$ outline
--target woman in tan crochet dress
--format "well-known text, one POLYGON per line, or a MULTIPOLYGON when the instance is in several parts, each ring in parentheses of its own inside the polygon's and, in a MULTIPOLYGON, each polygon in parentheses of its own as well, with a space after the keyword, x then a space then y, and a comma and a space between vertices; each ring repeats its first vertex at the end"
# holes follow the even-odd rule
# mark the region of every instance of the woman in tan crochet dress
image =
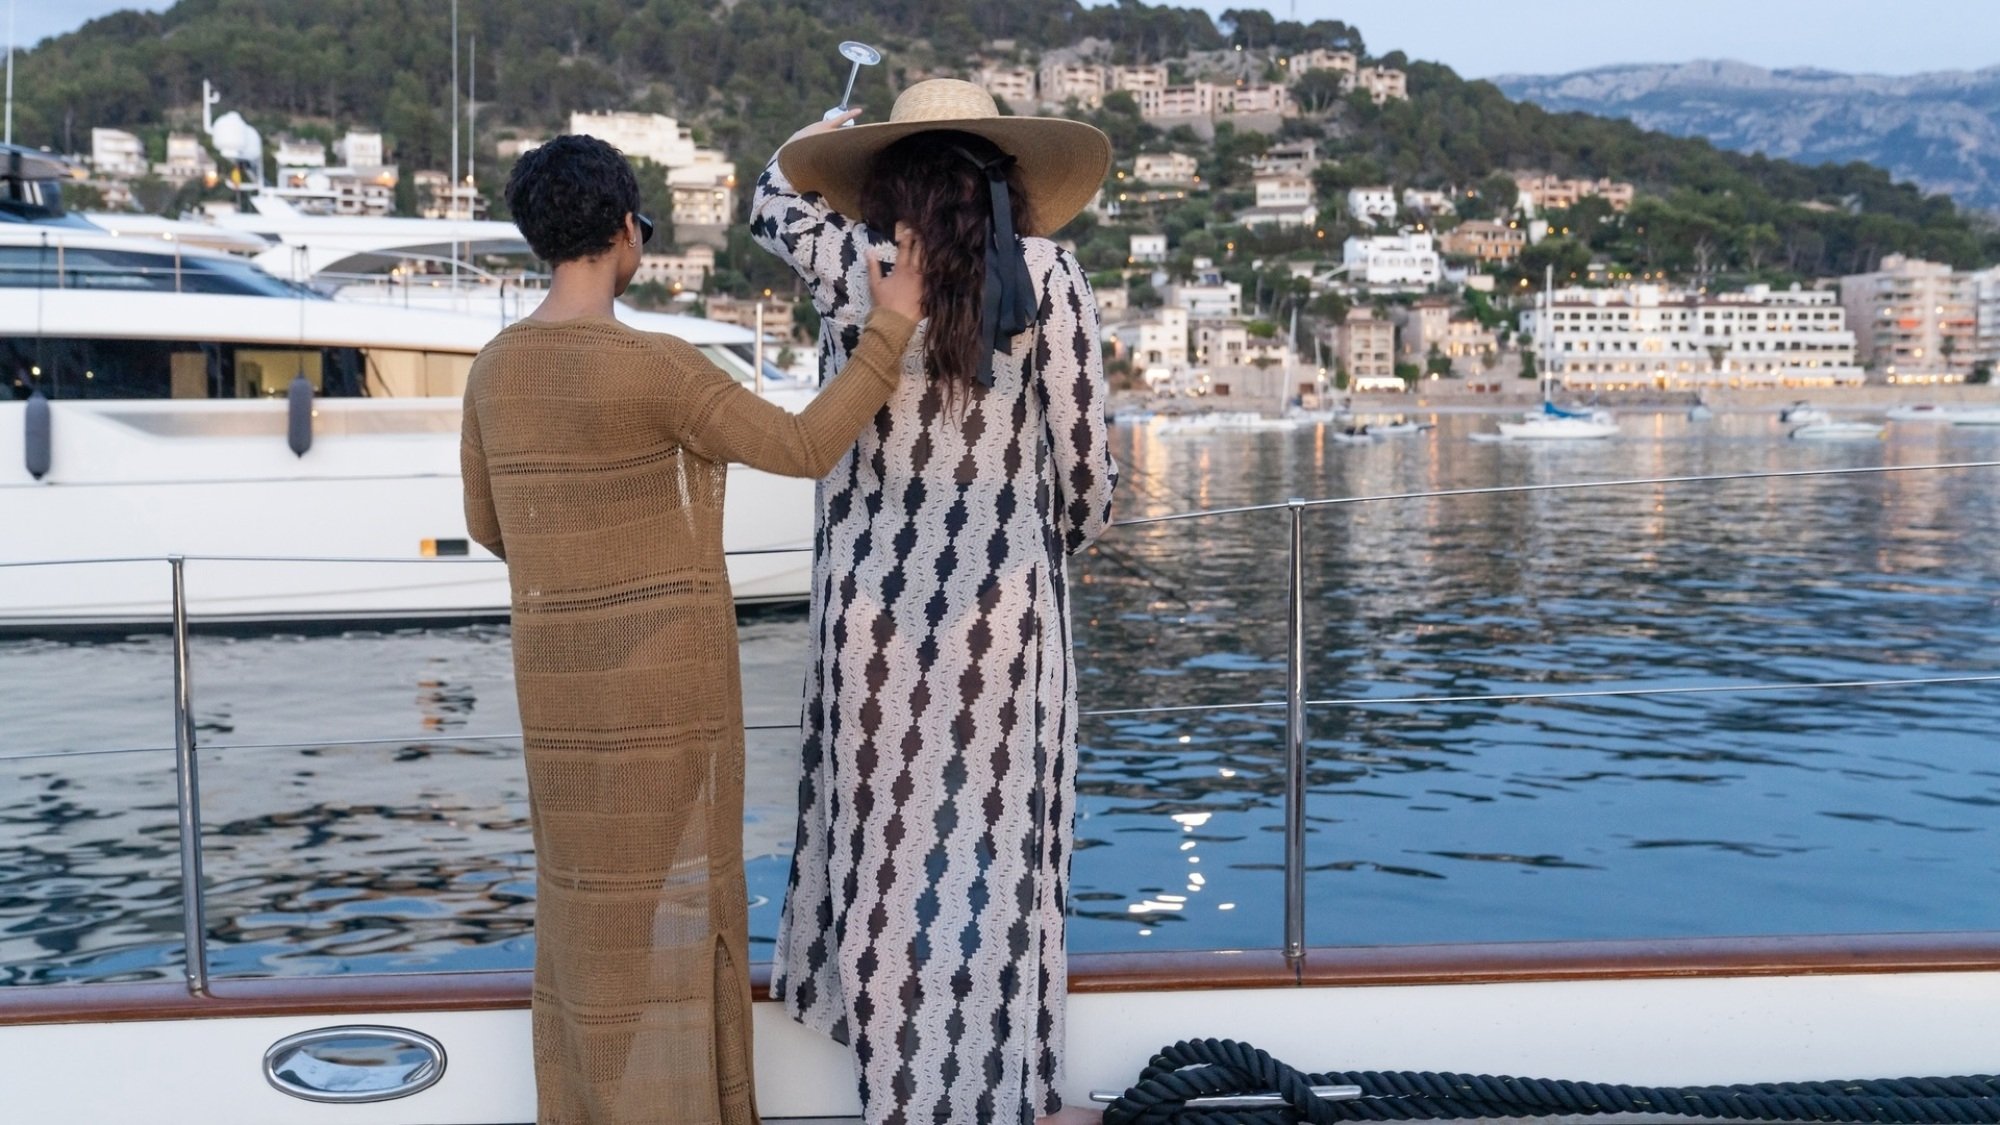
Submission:
POLYGON ((921 306, 922 271, 870 269, 874 313, 849 364, 803 412, 795 416, 750 393, 681 340, 627 329, 614 318, 614 299, 631 280, 649 230, 633 173, 616 149, 588 137, 560 137, 520 159, 507 186, 507 202, 530 247, 555 270, 549 294, 533 315, 501 332, 472 365, 464 407, 462 461, 469 532, 509 565, 513 643, 538 874, 533 1030, 539 1125, 746 1125, 754 1121, 742 828, 743 737, 736 626, 720 531, 728 462, 806 478, 827 473, 889 397, 921 306))

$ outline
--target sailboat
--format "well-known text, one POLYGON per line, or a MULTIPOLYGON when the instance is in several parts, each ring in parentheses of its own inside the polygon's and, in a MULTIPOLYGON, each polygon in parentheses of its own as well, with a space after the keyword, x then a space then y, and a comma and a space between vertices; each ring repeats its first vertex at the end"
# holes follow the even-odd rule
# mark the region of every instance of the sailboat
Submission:
POLYGON ((1615 418, 1610 412, 1601 410, 1573 410, 1558 406, 1553 400, 1554 379, 1550 376, 1546 358, 1550 351, 1545 345, 1547 326, 1552 310, 1553 275, 1551 269, 1546 276, 1542 299, 1542 313, 1537 322, 1537 353, 1545 358, 1541 373, 1542 404, 1538 410, 1527 412, 1516 421, 1499 423, 1498 441, 1550 441, 1599 440, 1611 437, 1620 431, 1615 418))

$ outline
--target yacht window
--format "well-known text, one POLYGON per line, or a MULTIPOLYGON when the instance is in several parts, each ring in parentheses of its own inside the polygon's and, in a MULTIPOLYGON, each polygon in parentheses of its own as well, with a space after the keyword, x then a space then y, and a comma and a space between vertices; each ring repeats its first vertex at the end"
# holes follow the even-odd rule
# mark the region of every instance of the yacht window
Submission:
POLYGON ((260 296, 320 300, 323 296, 275 277, 246 262, 202 255, 182 255, 177 262, 169 243, 161 253, 55 245, 0 247, 0 288, 65 288, 260 296))
POLYGON ((464 354, 380 348, 366 350, 366 393, 378 397, 460 397, 464 392, 473 356, 464 354))
POLYGON ((282 396, 301 368, 320 394, 337 398, 363 395, 361 351, 353 348, 306 348, 260 345, 243 346, 198 340, 136 340, 14 336, 0 338, 0 399, 23 399, 38 388, 51 399, 215 399, 282 396))
POLYGON ((318 349, 262 349, 238 348, 235 354, 236 398, 284 397, 294 376, 303 374, 316 393, 322 390, 325 382, 322 358, 318 349))

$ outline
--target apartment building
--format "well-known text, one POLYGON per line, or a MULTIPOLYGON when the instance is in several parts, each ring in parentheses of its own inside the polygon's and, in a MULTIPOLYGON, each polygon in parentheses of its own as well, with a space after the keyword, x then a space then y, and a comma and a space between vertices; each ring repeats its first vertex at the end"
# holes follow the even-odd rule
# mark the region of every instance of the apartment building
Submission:
POLYGON ((997 99, 1019 112, 1037 104, 1037 74, 1030 67, 989 67, 979 71, 978 82, 997 99))
POLYGON ((1993 267, 1974 274, 1972 278, 1975 307, 1975 363, 2000 364, 2000 267, 1993 267))
POLYGON ((1350 215, 1359 222, 1393 222, 1398 215, 1397 198, 1392 186, 1356 187, 1349 190, 1347 198, 1347 208, 1350 215))
POLYGON ((1386 291, 1405 291, 1426 289, 1437 284, 1442 279, 1442 264, 1431 233, 1405 231, 1396 234, 1348 238, 1343 247, 1343 263, 1348 280, 1355 285, 1386 291))
POLYGON ((1421 364, 1433 346, 1442 350, 1449 333, 1449 326, 1459 302, 1449 297, 1435 296, 1419 299, 1410 306, 1393 311, 1392 320, 1397 326, 1397 351, 1402 362, 1421 364))
POLYGON ((1547 307, 1523 312, 1522 327, 1549 375, 1571 388, 1688 390, 1710 385, 1816 387, 1861 383, 1864 375, 1856 362, 1856 335, 1847 328, 1846 312, 1832 291, 1754 287, 1740 293, 1708 295, 1641 285, 1614 289, 1566 288, 1552 293, 1547 307))
POLYGON ((473 184, 460 182, 454 183, 446 172, 435 170, 418 170, 413 175, 413 183, 417 191, 419 217, 426 219, 483 219, 487 217, 488 202, 473 184))
POLYGON ((1189 85, 1165 87, 1158 90, 1140 92, 1136 97, 1143 117, 1149 119, 1198 117, 1211 119, 1219 110, 1219 95, 1222 88, 1208 82, 1198 82, 1189 85))
POLYGON ((1151 233, 1130 235, 1128 256, 1132 264, 1152 264, 1161 263, 1166 260, 1168 251, 1168 239, 1165 233, 1151 233))
POLYGON ((1542 211, 1567 209, 1585 197, 1596 196, 1604 198, 1615 211, 1622 211, 1629 207, 1634 197, 1634 187, 1631 183, 1601 178, 1596 180, 1564 178, 1543 173, 1513 173, 1519 196, 1519 206, 1530 216, 1542 211))
POLYGON ((1310 137, 1299 140, 1272 145, 1262 154, 1252 157, 1251 166, 1253 173, 1260 175, 1283 175, 1306 176, 1318 167, 1321 161, 1318 141, 1310 137))
POLYGON ((167 160, 154 166, 154 173, 173 184, 182 184, 214 176, 217 172, 217 164, 197 135, 183 133, 170 133, 167 144, 167 160))
POLYGON ((713 235, 729 225, 733 217, 734 189, 727 184, 670 184, 674 221, 677 238, 705 241, 704 235, 713 235))
POLYGON ((1228 114, 1272 114, 1287 115, 1294 112, 1289 90, 1284 85, 1240 84, 1220 87, 1216 95, 1217 112, 1228 114))
POLYGON ((129 178, 144 176, 148 168, 143 142, 135 134, 119 129, 96 127, 91 130, 92 153, 91 166, 100 177, 129 178))
POLYGON ((679 254, 656 253, 643 255, 634 281, 658 283, 676 291, 699 292, 715 268, 716 249, 705 245, 696 245, 679 254))
POLYGON ((1311 181, 1303 176, 1275 174, 1258 176, 1254 179, 1255 206, 1237 216, 1238 222, 1249 228, 1275 226, 1282 229, 1313 224, 1317 217, 1317 206, 1311 181))
POLYGON ((1897 383, 1961 381, 1979 358, 1979 283, 1974 274, 1954 270, 1950 265, 1888 254, 1876 272, 1844 277, 1840 280, 1841 301, 1854 332, 1860 362, 1886 380, 1897 383))
POLYGON ((1295 80, 1312 70, 1329 70, 1352 76, 1357 71, 1358 60, 1354 52, 1320 48, 1300 54, 1293 55, 1280 61, 1286 71, 1288 80, 1295 80))
POLYGON ((1142 183, 1159 184, 1190 185, 1198 181, 1198 163, 1194 156, 1178 152, 1168 153, 1143 153, 1135 157, 1132 175, 1134 179, 1142 183))
POLYGON ((1100 65, 1089 64, 1047 63, 1039 70, 1039 93, 1042 104, 1061 106, 1074 99, 1082 108, 1093 109, 1101 107, 1108 80, 1106 68, 1100 65))
POLYGON ((1370 307, 1358 307, 1350 310, 1337 333, 1336 356, 1348 375, 1350 389, 1359 391, 1404 389, 1395 372, 1395 327, 1391 321, 1377 317, 1370 307))
POLYGON ((1163 64, 1130 66, 1115 66, 1108 69, 1106 78, 1109 89, 1127 91, 1136 97, 1147 92, 1167 89, 1170 81, 1168 67, 1163 64))
POLYGON ((1376 105, 1381 105, 1390 100, 1406 100, 1408 96, 1406 75, 1401 69, 1373 66, 1359 69, 1355 74, 1348 88, 1366 91, 1376 105))
POLYGON ((1468 220, 1442 235, 1440 241, 1441 250, 1448 256, 1472 259, 1480 264, 1512 262, 1529 244, 1529 232, 1516 222, 1502 222, 1483 220, 1468 220))

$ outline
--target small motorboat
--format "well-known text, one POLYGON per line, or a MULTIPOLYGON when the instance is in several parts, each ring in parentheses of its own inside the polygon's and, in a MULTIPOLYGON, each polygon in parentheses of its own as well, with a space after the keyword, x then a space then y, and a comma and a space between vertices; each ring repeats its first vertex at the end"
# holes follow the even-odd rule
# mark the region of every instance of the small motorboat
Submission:
POLYGON ((1823 409, 1814 406, 1801 399, 1781 409, 1779 416, 1781 423, 1800 425, 1815 423, 1822 423, 1830 421, 1830 415, 1823 409))
POLYGON ((1687 411, 1687 418, 1691 421, 1704 421, 1714 417, 1714 410, 1708 405, 1703 396, 1697 394, 1694 401, 1687 411))
POLYGON ((1820 421, 1797 426, 1789 432, 1788 437, 1793 440, 1824 441, 1861 441, 1878 440, 1883 436, 1885 428, 1882 424, 1869 422, 1840 422, 1820 421))
POLYGON ((1422 423, 1405 419, 1399 417, 1392 422, 1371 424, 1365 427, 1373 436, 1407 436, 1434 429, 1434 423, 1422 423))
POLYGON ((1989 407, 1960 411, 1950 412, 1947 420, 1954 426, 1989 427, 2000 426, 2000 408, 1989 407))
POLYGON ((1351 425, 1335 429, 1331 436, 1337 442, 1352 444, 1370 444, 1377 440, 1377 433, 1373 427, 1364 424, 1360 425, 1351 425))
POLYGON ((1946 422, 1952 420, 1953 412, 1935 404, 1923 403, 1900 406, 1890 409, 1885 416, 1891 421, 1913 421, 1946 422))

